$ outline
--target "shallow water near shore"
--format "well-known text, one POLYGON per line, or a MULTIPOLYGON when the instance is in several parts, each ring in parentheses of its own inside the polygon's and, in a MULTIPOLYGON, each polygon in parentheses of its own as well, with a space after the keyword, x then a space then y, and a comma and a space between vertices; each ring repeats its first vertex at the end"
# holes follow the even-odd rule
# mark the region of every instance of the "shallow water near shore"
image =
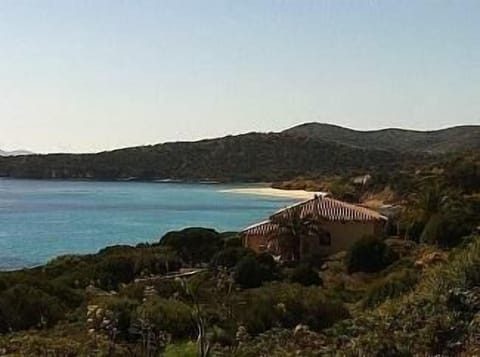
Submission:
POLYGON ((14 269, 42 264, 59 255, 93 253, 106 246, 118 244, 132 244, 156 241, 166 232, 193 226, 211 227, 221 231, 236 231, 267 217, 276 210, 295 202, 294 198, 233 194, 228 189, 244 188, 249 186, 209 184, 188 184, 120 182, 56 181, 0 179, 0 269, 14 269))

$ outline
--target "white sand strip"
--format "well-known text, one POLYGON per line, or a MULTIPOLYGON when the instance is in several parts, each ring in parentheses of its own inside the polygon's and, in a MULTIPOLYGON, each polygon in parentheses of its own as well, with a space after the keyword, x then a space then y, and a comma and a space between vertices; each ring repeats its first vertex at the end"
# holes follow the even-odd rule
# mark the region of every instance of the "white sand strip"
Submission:
POLYGON ((258 195, 276 197, 282 197, 296 199, 301 200, 305 200, 313 198, 315 194, 320 195, 324 195, 324 192, 312 192, 301 190, 286 190, 278 189, 267 187, 261 188, 243 188, 222 190, 221 192, 233 193, 238 194, 243 194, 258 195))

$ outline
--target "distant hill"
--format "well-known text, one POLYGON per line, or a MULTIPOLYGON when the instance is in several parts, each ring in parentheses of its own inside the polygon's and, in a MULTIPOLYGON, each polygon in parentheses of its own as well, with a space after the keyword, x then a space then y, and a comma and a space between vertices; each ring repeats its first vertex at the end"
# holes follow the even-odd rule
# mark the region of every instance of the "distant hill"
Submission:
POLYGON ((341 173, 347 170, 371 170, 375 168, 391 167, 400 161, 401 157, 395 153, 384 150, 367 150, 322 140, 276 133, 265 134, 251 133, 242 135, 192 142, 180 142, 130 148, 95 154, 63 154, 37 155, 0 158, 0 176, 27 178, 78 178, 101 179, 163 179, 200 180, 207 179, 223 181, 271 181, 287 179, 306 174, 333 173, 341 173))
POLYGON ((418 131, 394 128, 370 131, 358 131, 330 124, 316 123, 306 123, 284 131, 284 134, 296 135, 304 137, 308 137, 366 149, 376 149, 402 151, 440 153, 476 149, 480 149, 480 126, 460 126, 444 129, 432 131, 418 131))
POLYGON ((32 153, 32 152, 24 150, 6 151, 0 149, 0 156, 16 156, 27 155, 31 155, 32 153))
POLYGON ((149 180, 160 179, 238 181, 278 181, 311 175, 374 172, 383 172, 426 161, 445 152, 480 149, 480 126, 459 127, 429 132, 423 132, 395 129, 362 132, 326 124, 311 123, 301 125, 280 133, 253 133, 192 142, 179 142, 129 148, 94 154, 59 154, 0 157, 0 176, 24 178, 49 178, 149 180))

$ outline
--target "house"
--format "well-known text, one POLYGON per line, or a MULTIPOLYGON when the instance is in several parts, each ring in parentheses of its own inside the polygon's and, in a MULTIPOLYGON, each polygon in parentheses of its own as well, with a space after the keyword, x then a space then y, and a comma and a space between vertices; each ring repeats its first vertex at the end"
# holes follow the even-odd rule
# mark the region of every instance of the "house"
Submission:
POLYGON ((364 207, 347 203, 325 196, 316 196, 312 199, 298 203, 283 209, 275 213, 267 220, 244 229, 241 233, 243 245, 259 253, 266 251, 275 253, 278 247, 278 238, 286 228, 276 222, 287 221, 296 215, 301 219, 308 219, 314 222, 322 233, 309 235, 305 238, 303 251, 310 253, 332 254, 347 249, 356 241, 365 236, 382 234, 387 218, 379 213, 364 207))

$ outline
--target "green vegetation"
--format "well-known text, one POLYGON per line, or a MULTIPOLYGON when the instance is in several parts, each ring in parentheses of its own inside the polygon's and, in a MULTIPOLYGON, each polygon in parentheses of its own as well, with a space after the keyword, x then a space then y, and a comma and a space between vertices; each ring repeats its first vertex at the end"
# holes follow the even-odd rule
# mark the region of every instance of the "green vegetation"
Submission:
POLYGON ((265 253, 258 256, 247 255, 240 260, 235 267, 234 274, 234 279, 237 284, 244 288, 255 288, 261 286, 264 282, 276 279, 279 275, 277 265, 271 256, 265 253))
POLYGON ((396 253, 388 247, 382 239, 372 236, 367 236, 355 242, 349 251, 347 257, 347 266, 349 273, 358 272, 358 271, 371 273, 381 271, 397 259, 396 253))
MULTIPOLYGON (((339 351, 348 356, 479 355, 478 338, 480 327, 480 238, 475 231, 480 224, 480 158, 476 152, 439 156, 434 160, 389 172, 381 171, 364 184, 358 186, 350 179, 366 171, 351 172, 347 175, 320 176, 334 189, 355 200, 387 197, 400 208, 391 216, 389 229, 396 238, 367 237, 355 243, 349 251, 330 256, 309 256, 308 239, 323 237, 322 222, 298 215, 271 218, 282 227, 279 248, 283 261, 278 263, 269 253, 257 254, 243 247, 236 233, 219 233, 211 229, 193 228, 168 233, 158 243, 108 247, 92 255, 60 257, 39 268, 0 273, 0 355, 20 355, 84 356, 97 355, 120 356, 298 356, 335 355, 339 351)), ((126 152, 99 154, 95 160, 107 160, 103 155, 113 155, 119 159, 106 164, 100 176, 106 178, 113 173, 123 178, 131 167, 121 171, 118 166, 126 152)), ((8 165, 31 160, 61 160, 54 165, 66 165, 67 157, 17 158, 8 165)), ((250 176, 253 166, 235 172, 241 177, 264 177, 278 175, 276 170, 250 176)), ((272 154, 279 159, 297 160, 288 147, 285 152, 272 154)), ((226 138, 223 147, 236 148, 238 138, 226 138)), ((304 150, 310 150, 320 144, 313 139, 304 150)), ((27 175, 44 171, 34 165, 27 175)), ((21 165, 15 168, 22 176, 27 170, 21 165)), ((277 165, 261 154, 270 168, 277 165)), ((138 164, 134 155, 129 158, 134 168, 138 164)), ((212 144, 208 141, 198 145, 210 149, 212 144)), ((191 175, 187 164, 181 175, 191 175)), ((157 176, 154 168, 144 177, 157 176)), ((80 164, 78 177, 86 174, 80 164)), ((191 155, 186 149, 175 155, 191 155)), ((71 167, 80 162, 74 155, 71 167)), ((278 134, 268 139, 282 141, 278 134)), ((235 163, 237 153, 227 161, 235 163)), ((305 137, 294 139, 310 142, 305 137)))
POLYGON ((285 131, 285 133, 322 140, 338 142, 347 145, 368 149, 394 150, 401 152, 407 151, 444 153, 454 151, 461 151, 475 149, 480 149, 480 126, 460 126, 434 131, 418 131, 399 129, 386 129, 370 131, 358 131, 330 124, 314 123, 307 123, 295 127, 285 131))
POLYGON ((290 281, 294 283, 298 283, 305 286, 317 285, 321 285, 322 282, 317 271, 308 264, 302 263, 293 269, 290 275, 290 281))

